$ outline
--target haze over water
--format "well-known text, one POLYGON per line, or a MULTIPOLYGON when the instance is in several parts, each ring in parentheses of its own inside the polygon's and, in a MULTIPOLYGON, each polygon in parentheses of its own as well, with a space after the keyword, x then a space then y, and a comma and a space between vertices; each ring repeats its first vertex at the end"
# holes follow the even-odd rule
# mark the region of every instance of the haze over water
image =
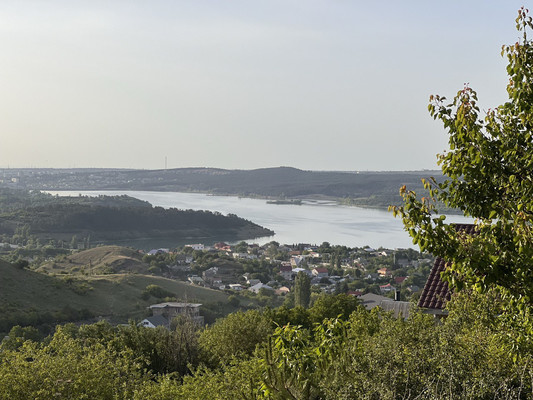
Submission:
MULTIPOLYGON (((268 243, 273 240, 288 244, 299 243, 320 244, 326 241, 332 244, 353 247, 362 247, 367 245, 374 248, 416 248, 408 234, 404 231, 401 220, 393 217, 391 212, 379 210, 339 205, 329 202, 305 202, 301 205, 268 204, 262 199, 239 198, 232 196, 214 196, 196 193, 129 191, 50 191, 51 194, 78 196, 78 194, 91 196, 106 195, 127 195, 149 202, 153 205, 168 208, 217 211, 225 215, 229 213, 235 214, 274 231, 274 236, 259 238, 249 238, 248 241, 260 244, 268 243)), ((454 222, 469 222, 466 218, 459 216, 449 216, 448 220, 454 222)))

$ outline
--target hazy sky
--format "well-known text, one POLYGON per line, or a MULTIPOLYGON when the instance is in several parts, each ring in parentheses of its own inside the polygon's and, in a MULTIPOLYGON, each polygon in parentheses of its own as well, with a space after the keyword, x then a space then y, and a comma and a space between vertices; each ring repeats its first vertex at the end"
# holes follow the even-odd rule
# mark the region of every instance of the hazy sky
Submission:
POLYGON ((514 21, 519 7, 532 2, 508 0, 437 1, 281 0, 235 0, 13 1, 0 1, 0 167, 85 167, 164 168, 166 156, 168 168, 199 166, 246 169, 285 165, 314 170, 396 170, 437 169, 435 154, 447 149, 447 137, 439 122, 428 116, 427 107, 429 94, 452 96, 467 82, 478 92, 481 106, 486 109, 506 101, 506 60, 500 56, 501 46, 518 40, 514 21))

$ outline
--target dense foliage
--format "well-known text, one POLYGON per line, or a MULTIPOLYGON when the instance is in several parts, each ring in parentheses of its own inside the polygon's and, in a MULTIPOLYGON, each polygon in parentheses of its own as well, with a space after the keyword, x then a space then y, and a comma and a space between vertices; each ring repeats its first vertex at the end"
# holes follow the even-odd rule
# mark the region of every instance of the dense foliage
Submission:
POLYGON ((500 314, 502 319, 515 326, 513 337, 516 351, 533 346, 533 318, 531 312, 533 305, 533 113, 533 41, 526 35, 533 25, 526 9, 520 9, 516 24, 523 37, 516 44, 503 47, 502 54, 507 55, 509 82, 507 89, 509 100, 481 117, 476 92, 467 86, 448 104, 444 97, 433 96, 429 109, 432 116, 442 122, 449 135, 449 151, 439 156, 439 162, 446 179, 438 184, 436 180, 425 182, 430 195, 419 200, 414 192, 402 188, 405 206, 394 209, 395 213, 401 216, 407 229, 420 248, 442 257, 450 263, 445 277, 458 289, 465 287, 480 292, 496 290, 505 301, 500 314), (438 214, 435 204, 438 200, 448 206, 459 208, 465 215, 475 218, 475 234, 469 236, 445 221, 445 216, 438 214))
POLYGON ((40 193, 6 189, 0 189, 0 235, 17 239, 21 239, 18 244, 25 244, 30 239, 36 238, 47 241, 57 239, 72 241, 72 247, 77 247, 79 240, 89 238, 94 241, 101 241, 142 237, 209 237, 217 235, 224 235, 231 237, 267 236, 273 232, 232 214, 225 216, 217 212, 170 209, 160 207, 153 207, 148 203, 127 196, 71 197, 56 197, 40 193), (78 235, 75 240, 73 235, 78 235))
POLYGON ((413 312, 408 320, 397 319, 377 308, 370 312, 347 301, 346 297, 329 296, 327 302, 341 311, 338 318, 324 318, 318 323, 323 305, 306 309, 275 309, 261 314, 256 311, 231 315, 202 330, 185 320, 176 321, 172 330, 144 328, 133 325, 114 327, 105 323, 76 327, 72 325, 60 327, 51 338, 39 343, 33 331, 16 329, 0 350, 0 397, 22 399, 74 398, 130 399, 371 399, 529 399, 533 394, 533 355, 525 352, 520 359, 514 361, 500 333, 509 333, 509 328, 498 323, 494 316, 498 308, 498 298, 484 295, 457 295, 451 303, 449 318, 439 325, 432 316, 413 312), (307 325, 300 325, 299 321, 307 318, 307 325))

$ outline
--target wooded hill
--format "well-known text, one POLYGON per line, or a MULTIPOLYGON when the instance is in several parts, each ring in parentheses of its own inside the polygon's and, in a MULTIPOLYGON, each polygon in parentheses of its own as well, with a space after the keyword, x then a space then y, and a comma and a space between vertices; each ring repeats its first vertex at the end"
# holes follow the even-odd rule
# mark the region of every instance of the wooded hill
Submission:
POLYGON ((223 237, 237 240, 273 235, 272 231, 234 215, 224 215, 207 211, 168 209, 153 207, 148 203, 127 196, 73 197, 62 198, 40 193, 36 194, 20 190, 0 189, 0 234, 12 236, 17 234, 36 237, 42 240, 70 240, 74 234, 80 238, 89 238, 93 242, 112 242, 116 240, 147 238, 164 238, 178 241, 187 238, 192 240, 223 237))
POLYGON ((236 195, 246 197, 285 198, 318 198, 335 199, 357 205, 385 208, 389 205, 401 203, 399 188, 404 185, 414 190, 422 190, 421 179, 435 176, 438 180, 442 175, 440 171, 378 172, 354 172, 308 171, 287 167, 278 167, 249 170, 231 170, 212 168, 186 168, 162 170, 127 170, 57 169, 3 170, 4 176, 9 173, 17 176, 19 186, 28 189, 55 190, 139 190, 154 191, 201 192, 224 195, 236 195))

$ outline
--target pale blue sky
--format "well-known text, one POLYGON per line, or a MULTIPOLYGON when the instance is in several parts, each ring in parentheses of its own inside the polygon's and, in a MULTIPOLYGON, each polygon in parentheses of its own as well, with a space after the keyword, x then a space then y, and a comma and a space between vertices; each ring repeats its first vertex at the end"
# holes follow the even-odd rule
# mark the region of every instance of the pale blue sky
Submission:
POLYGON ((92 1, 1 1, 0 6, 0 167, 91 167, 164 168, 166 155, 168 168, 200 166, 247 169, 282 165, 315 170, 394 170, 437 169, 435 154, 447 148, 446 132, 426 112, 429 94, 452 96, 467 82, 478 91, 481 107, 489 108, 506 101, 506 61, 500 56, 501 46, 518 40, 514 22, 518 8, 531 2, 519 1, 367 1, 349 0, 145 1, 92 1))

